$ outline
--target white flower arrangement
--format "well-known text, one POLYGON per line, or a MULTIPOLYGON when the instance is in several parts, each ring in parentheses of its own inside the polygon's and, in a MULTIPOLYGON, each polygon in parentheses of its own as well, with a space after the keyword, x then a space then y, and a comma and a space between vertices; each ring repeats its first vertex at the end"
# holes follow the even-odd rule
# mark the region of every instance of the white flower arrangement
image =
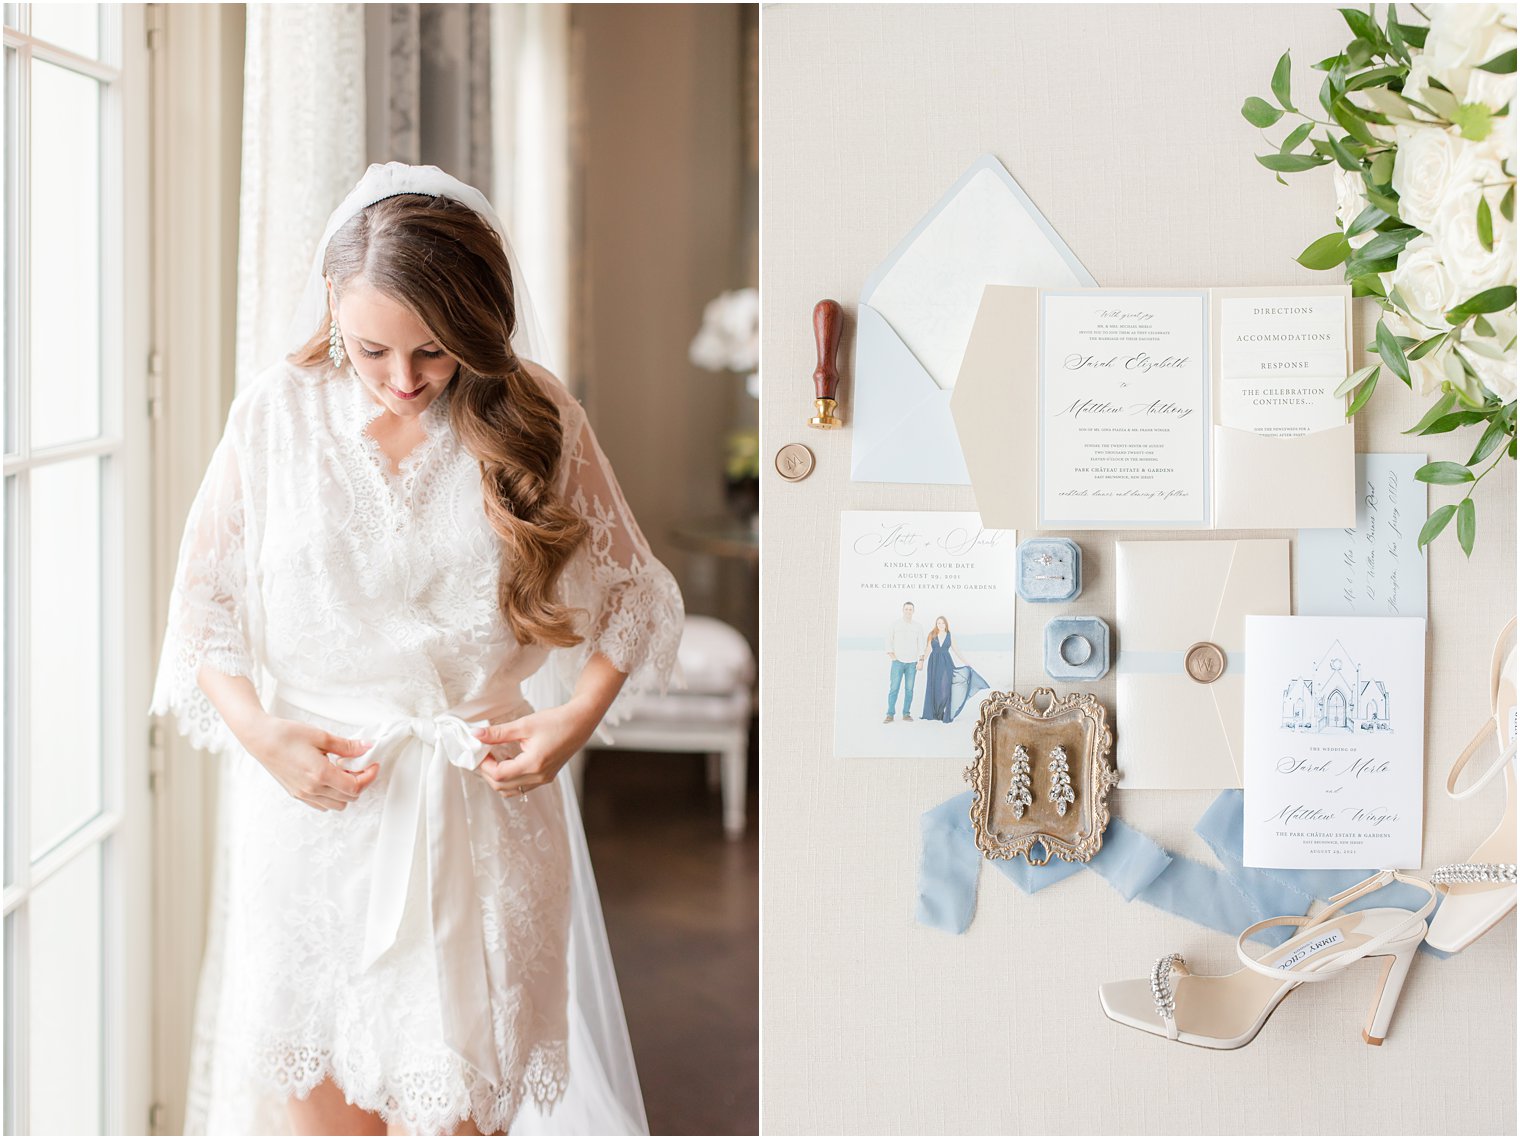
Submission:
POLYGON ((1251 96, 1241 114, 1256 127, 1271 127, 1287 114, 1303 120, 1290 131, 1276 152, 1256 159, 1279 176, 1334 163, 1337 230, 1311 243, 1297 259, 1309 269, 1342 268, 1355 296, 1373 296, 1384 311, 1375 331, 1377 362, 1348 376, 1339 394, 1353 393, 1347 419, 1366 405, 1385 370, 1423 395, 1436 397, 1411 434, 1434 434, 1483 425, 1467 463, 1429 462, 1416 475, 1426 483, 1469 486, 1464 499, 1433 511, 1417 539, 1422 549, 1455 519, 1458 542, 1470 556, 1477 528, 1473 489, 1502 459, 1516 457, 1516 130, 1512 105, 1516 91, 1516 18, 1514 5, 1442 4, 1434 7, 1427 25, 1400 23, 1394 5, 1387 5, 1382 26, 1375 9, 1340 9, 1354 37, 1342 52, 1312 66, 1325 74, 1318 97, 1325 119, 1300 110, 1292 103, 1290 53, 1281 56, 1270 84, 1276 104, 1251 96))
POLYGON ((757 370, 759 356, 759 294, 755 288, 743 288, 735 291, 724 292, 705 306, 702 325, 689 347, 689 358, 693 364, 711 371, 730 371, 746 375, 746 389, 758 399, 757 370))

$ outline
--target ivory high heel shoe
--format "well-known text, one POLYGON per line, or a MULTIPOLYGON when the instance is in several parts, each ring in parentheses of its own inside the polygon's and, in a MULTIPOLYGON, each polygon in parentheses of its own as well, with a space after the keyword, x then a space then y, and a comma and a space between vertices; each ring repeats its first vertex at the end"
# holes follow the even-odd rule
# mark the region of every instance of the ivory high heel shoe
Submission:
POLYGON ((1432 920, 1426 941, 1434 948, 1451 953, 1463 949, 1516 907, 1516 846, 1517 832, 1515 767, 1517 718, 1516 620, 1512 618, 1502 631, 1495 646, 1491 671, 1492 723, 1486 723, 1452 765, 1445 788, 1452 798, 1465 799, 1480 791, 1501 769, 1505 775, 1506 795, 1504 813, 1498 827, 1478 847, 1466 862, 1436 867, 1430 880, 1445 889, 1445 898, 1432 920), (1496 733, 1500 751, 1498 760, 1463 792, 1454 791, 1456 779, 1491 733, 1496 733))
POLYGON ((1113 1021, 1175 1041, 1215 1049, 1235 1049, 1249 1043, 1281 1001, 1300 984, 1328 979, 1367 957, 1383 958, 1383 969, 1362 1034, 1368 1044, 1382 1045, 1407 974, 1426 932, 1425 916, 1436 906, 1437 890, 1423 879, 1387 869, 1332 897, 1324 910, 1312 916, 1283 916, 1255 923, 1237 937, 1237 951, 1246 968, 1221 976, 1192 975, 1179 955, 1171 954, 1159 958, 1149 978, 1103 984, 1098 992, 1104 1013, 1113 1021), (1372 908, 1346 913, 1343 906, 1396 880, 1421 888, 1431 896, 1418 910, 1372 908), (1263 928, 1283 924, 1303 927, 1301 932, 1257 959, 1247 952, 1244 939, 1263 928))

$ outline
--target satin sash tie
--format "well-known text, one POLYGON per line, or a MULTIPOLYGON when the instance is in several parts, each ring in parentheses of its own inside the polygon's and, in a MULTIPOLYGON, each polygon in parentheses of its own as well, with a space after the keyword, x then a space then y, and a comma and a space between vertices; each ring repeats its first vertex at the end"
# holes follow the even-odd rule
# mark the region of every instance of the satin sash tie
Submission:
POLYGON ((412 869, 418 843, 426 844, 427 889, 445 1041, 454 1052, 496 1084, 501 1079, 495 1045, 483 926, 474 881, 474 868, 465 797, 464 772, 475 770, 491 748, 472 734, 490 720, 466 720, 446 712, 433 717, 411 717, 388 720, 370 737, 374 744, 364 755, 340 760, 345 770, 359 771, 378 761, 390 773, 373 861, 361 970, 368 970, 396 941, 405 908, 413 889, 412 869))

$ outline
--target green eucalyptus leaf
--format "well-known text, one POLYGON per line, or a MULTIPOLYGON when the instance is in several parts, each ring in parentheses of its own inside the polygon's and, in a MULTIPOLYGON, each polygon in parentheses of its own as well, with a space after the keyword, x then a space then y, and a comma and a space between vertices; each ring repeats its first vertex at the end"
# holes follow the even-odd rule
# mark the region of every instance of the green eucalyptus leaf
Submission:
POLYGON ((1514 74, 1516 70, 1516 49, 1512 48, 1506 51, 1482 64, 1478 65, 1477 69, 1496 74, 1514 74))
MULTIPOLYGON (((1443 415, 1419 432, 1420 435, 1431 435, 1447 433, 1459 427, 1482 421, 1488 418, 1486 413, 1475 411, 1459 411, 1443 415)), ((1460 398, 1460 392, 1455 389, 1447 393, 1455 403, 1460 398)))
POLYGON ((1349 103, 1342 95, 1333 100, 1329 110, 1332 117, 1346 132, 1366 146, 1378 146, 1380 141, 1368 130, 1366 123, 1347 110, 1349 103))
POLYGON ((1347 237, 1354 237, 1376 227, 1389 220, 1389 215, 1375 206, 1369 205, 1360 212, 1346 230, 1347 237))
POLYGON ((1342 397, 1371 377, 1372 373, 1380 368, 1380 364, 1372 364, 1355 371, 1339 384, 1332 394, 1336 397, 1342 397))
POLYGON ((1379 320, 1376 329, 1376 342, 1379 354, 1382 360, 1397 377, 1408 385, 1411 383, 1408 363, 1403 350, 1394 336, 1387 328, 1383 321, 1379 320))
POLYGON ((1251 96, 1246 99, 1242 105, 1241 112, 1244 118, 1253 125, 1259 128, 1266 128, 1275 124, 1285 113, 1257 96, 1251 96))
POLYGON ((1407 64, 1410 60, 1410 55, 1407 44, 1400 30, 1400 26, 1397 22, 1395 5, 1389 4, 1387 10, 1387 16, 1385 28, 1385 35, 1390 45, 1397 56, 1407 64))
POLYGON ((1406 353, 1406 358, 1412 361, 1420 360, 1436 348, 1449 334, 1442 332, 1430 337, 1420 342, 1411 350, 1406 353))
POLYGON ((1369 241, 1357 249, 1356 253, 1359 258, 1374 260, 1397 256, 1421 231, 1412 227, 1403 227, 1380 232, 1369 241))
POLYGON ((1485 195, 1480 190, 1476 214, 1476 225, 1478 240, 1485 251, 1492 252, 1493 248, 1493 227, 1491 211, 1485 195))
POLYGON ((1333 132, 1329 132, 1326 137, 1326 141, 1338 164, 1347 171, 1359 173, 1362 168, 1359 152, 1364 150, 1363 146, 1354 139, 1344 140, 1338 140, 1333 132))
POLYGON ((1369 170, 1369 176, 1373 182, 1380 186, 1386 186, 1390 184, 1394 165, 1394 154, 1392 150, 1386 150, 1378 154, 1372 161, 1369 170))
POLYGON ((1268 169, 1279 172, 1300 172, 1312 169, 1326 164, 1327 160, 1320 156, 1312 154, 1283 154, 1279 153, 1256 157, 1258 162, 1268 169))
MULTIPOLYGON (((1496 335, 1494 328, 1484 316, 1480 314, 1473 317, 1473 330, 1481 337, 1492 337, 1496 335)), ((1464 341, 1466 347, 1476 348, 1478 344, 1483 344, 1485 348, 1492 347, 1496 352, 1499 350, 1497 345, 1490 345, 1484 341, 1464 341)))
POLYGON ((1371 372, 1366 380, 1360 387, 1346 411, 1346 420, 1351 420, 1369 401, 1376 387, 1381 370, 1376 369, 1371 372))
POLYGON ((1467 462, 1467 466, 1471 467, 1481 462, 1494 452, 1510 434, 1501 421, 1497 420, 1491 422, 1481 437, 1477 446, 1467 462))
POLYGON ((1396 199, 1370 188, 1363 188, 1369 203, 1377 206, 1392 217, 1398 217, 1398 207, 1396 199))
POLYGON ((1397 26, 1401 36, 1408 45, 1415 48, 1424 48, 1428 32, 1428 27, 1424 25, 1412 25, 1400 23, 1397 26))
POLYGON ((1340 8, 1339 10, 1356 39, 1368 41, 1373 44, 1380 42, 1381 38, 1380 34, 1370 15, 1357 9, 1340 8))
POLYGON ((1470 497, 1466 497, 1459 503, 1456 518, 1456 525, 1458 541, 1465 554, 1470 558, 1474 544, 1476 523, 1476 510, 1474 502, 1470 497))
POLYGON ((1415 426, 1402 433, 1406 435, 1421 434, 1436 421, 1446 414, 1457 400, 1454 394, 1448 392, 1442 394, 1431 406, 1415 426))
POLYGON ((1350 278, 1353 297, 1362 297, 1371 296, 1383 298, 1387 296, 1381 277, 1378 273, 1366 273, 1350 278))
POLYGON ((1445 315, 1450 324, 1460 324, 1470 316, 1481 313, 1499 312, 1516 304, 1516 287, 1512 285, 1505 285, 1482 291, 1450 311, 1445 315))
POLYGON ((1348 63, 1352 68, 1362 68, 1372 61, 1374 49, 1367 41, 1358 39, 1348 45, 1346 51, 1348 63))
POLYGON ((1332 268, 1344 262, 1350 253, 1351 248, 1344 234, 1336 232, 1320 238, 1311 243, 1296 259, 1303 267, 1315 270, 1324 270, 1332 268))
POLYGON ((1416 471, 1415 478, 1420 481, 1435 485, 1458 485, 1475 481, 1475 476, 1468 467, 1458 463, 1447 461, 1438 461, 1425 464, 1416 471))
POLYGON ((1392 79, 1400 78, 1407 73, 1407 68, 1400 66, 1385 66, 1360 72, 1347 81, 1345 90, 1352 91, 1364 89, 1372 86, 1385 84, 1392 79))
POLYGON ((1287 111, 1297 111, 1291 100, 1291 71, 1290 52, 1285 52, 1280 59, 1275 67, 1271 82, 1271 89, 1278 102, 1287 111))
POLYGON ((1511 184, 1508 188, 1500 203, 1500 212, 1505 219, 1514 222, 1515 185, 1511 184))
POLYGON ((1439 508, 1430 515, 1419 533, 1417 540, 1417 547, 1422 549, 1437 537, 1442 532, 1456 512, 1456 504, 1448 504, 1439 508))
POLYGON ((1286 136, 1279 148, 1280 153, 1291 153, 1306 139, 1316 125, 1311 122, 1306 122, 1299 125, 1286 136))
POLYGON ((1424 102, 1435 115, 1454 122, 1460 106, 1455 97, 1448 91, 1431 80, 1432 85, 1427 87, 1422 95, 1424 102))

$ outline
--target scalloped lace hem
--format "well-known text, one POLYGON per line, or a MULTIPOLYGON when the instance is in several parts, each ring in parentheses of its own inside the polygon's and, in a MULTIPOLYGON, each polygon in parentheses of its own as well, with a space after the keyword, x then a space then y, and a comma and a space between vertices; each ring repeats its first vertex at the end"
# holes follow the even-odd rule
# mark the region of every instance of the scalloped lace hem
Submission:
POLYGON ((402 1073, 389 1077, 372 1071, 358 1072, 349 1064, 340 1071, 334 1064, 332 1049, 313 1045, 293 1046, 264 1056, 261 1077, 276 1097, 305 1099, 318 1084, 329 1078, 352 1105, 376 1114, 387 1124, 399 1123, 415 1135, 452 1135, 459 1124, 468 1118, 482 1134, 507 1133, 524 1102, 530 1099, 542 1114, 549 1115, 564 1097, 569 1081, 567 1041, 559 1040, 535 1044, 508 1084, 496 1085, 471 1075, 446 1077, 433 1070, 402 1073))

